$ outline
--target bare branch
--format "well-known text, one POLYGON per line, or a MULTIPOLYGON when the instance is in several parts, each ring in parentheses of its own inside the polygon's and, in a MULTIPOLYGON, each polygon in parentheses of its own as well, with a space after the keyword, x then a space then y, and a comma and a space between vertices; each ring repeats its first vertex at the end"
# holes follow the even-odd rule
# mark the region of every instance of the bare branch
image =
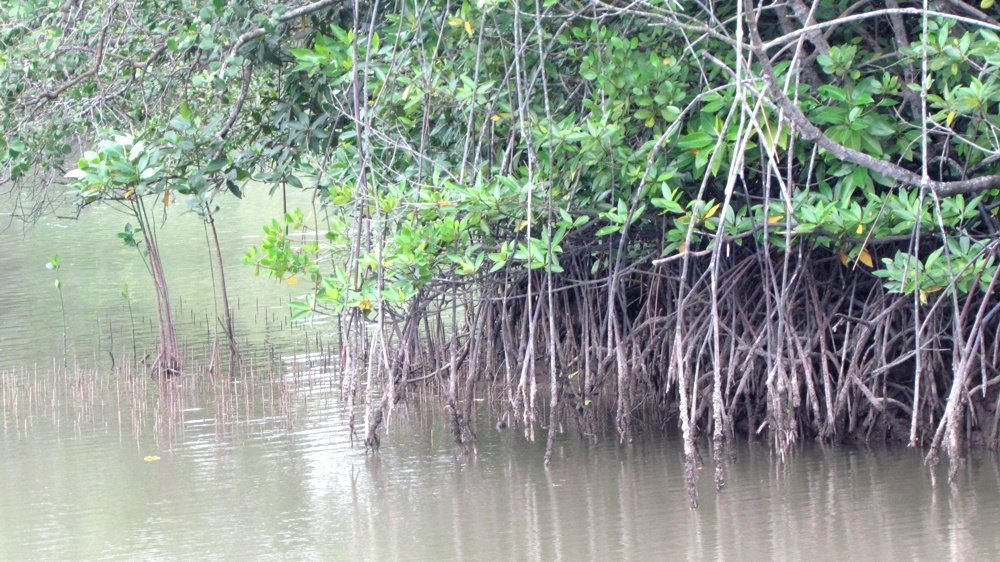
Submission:
MULTIPOLYGON (((850 15, 806 26, 766 42, 760 41, 760 46, 766 51, 795 39, 801 35, 810 33, 816 30, 828 28, 869 19, 895 15, 923 15, 923 10, 919 8, 899 8, 895 9, 885 9, 850 15)), ((954 20, 974 26, 983 27, 1000 32, 1000 26, 987 21, 936 11, 927 11, 928 16, 954 20)))

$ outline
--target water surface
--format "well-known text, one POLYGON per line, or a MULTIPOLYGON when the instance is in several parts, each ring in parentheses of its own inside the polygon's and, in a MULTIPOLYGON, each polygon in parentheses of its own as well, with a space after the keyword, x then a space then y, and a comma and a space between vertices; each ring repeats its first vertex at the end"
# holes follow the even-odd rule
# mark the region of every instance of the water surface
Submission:
MULTIPOLYGON (((715 494, 709 468, 700 475, 701 508, 689 511, 682 476, 680 444, 674 436, 650 433, 626 447, 609 438, 596 444, 562 436, 550 471, 543 468, 543 444, 527 442, 518 432, 498 432, 480 411, 478 456, 459 455, 446 433, 439 404, 431 400, 395 412, 378 455, 352 444, 331 363, 317 350, 336 341, 330 324, 290 327, 285 302, 298 288, 252 277, 238 258, 281 206, 253 194, 248 201, 228 204, 219 217, 240 340, 253 371, 235 382, 194 370, 173 392, 111 370, 112 355, 121 363, 132 350, 132 323, 120 286, 129 284, 139 348, 149 348, 155 332, 149 321, 153 298, 141 261, 114 237, 126 218, 107 210, 88 214, 75 224, 48 218, 32 231, 0 233, 0 378, 4 410, 0 435, 0 559, 159 559, 236 560, 259 559, 475 560, 824 559, 991 559, 1000 554, 1000 469, 993 454, 972 455, 955 488, 933 482, 919 452, 901 448, 867 450, 806 444, 782 464, 762 445, 738 442, 725 491, 715 494), (71 369, 62 370, 62 316, 52 274, 43 264, 54 252, 61 255, 71 369)), ((199 365, 215 327, 205 234, 197 217, 175 213, 162 227, 163 252, 190 364, 199 365)))

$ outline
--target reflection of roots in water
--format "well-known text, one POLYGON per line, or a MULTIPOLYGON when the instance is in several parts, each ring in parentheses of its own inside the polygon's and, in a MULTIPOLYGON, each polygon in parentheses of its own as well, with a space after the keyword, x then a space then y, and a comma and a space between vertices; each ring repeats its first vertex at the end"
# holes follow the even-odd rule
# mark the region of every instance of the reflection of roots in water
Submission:
POLYGON ((207 366, 187 359, 188 371, 179 376, 153 378, 141 362, 121 361, 110 369, 85 368, 74 362, 69 369, 55 362, 51 367, 0 371, 0 396, 2 433, 5 439, 25 439, 48 428, 78 436, 97 430, 117 430, 122 441, 127 435, 137 443, 150 432, 158 447, 168 448, 183 438, 186 424, 211 419, 214 432, 222 439, 250 433, 288 429, 292 426, 292 397, 299 393, 308 396, 315 390, 327 390, 331 383, 318 380, 330 376, 319 369, 327 360, 277 361, 273 355, 262 366, 248 361, 232 376, 210 375, 207 366))

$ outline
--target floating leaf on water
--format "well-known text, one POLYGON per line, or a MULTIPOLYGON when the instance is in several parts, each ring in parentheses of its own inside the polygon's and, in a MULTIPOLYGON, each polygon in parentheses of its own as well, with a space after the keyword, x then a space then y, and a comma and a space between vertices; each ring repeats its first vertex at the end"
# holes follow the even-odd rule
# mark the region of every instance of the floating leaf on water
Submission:
POLYGON ((298 278, 294 277, 290 277, 286 281, 288 285, 296 285, 298 282, 298 278))
POLYGON ((155 455, 147 455, 142 459, 146 462, 154 462, 160 460, 160 457, 155 455))

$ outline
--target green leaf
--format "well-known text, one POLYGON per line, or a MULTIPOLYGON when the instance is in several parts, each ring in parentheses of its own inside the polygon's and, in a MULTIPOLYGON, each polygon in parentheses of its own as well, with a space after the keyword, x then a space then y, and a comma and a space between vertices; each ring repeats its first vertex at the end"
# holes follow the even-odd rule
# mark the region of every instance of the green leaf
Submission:
POLYGON ((714 138, 706 132, 700 131, 695 131, 681 138, 678 144, 679 148, 686 150, 700 150, 712 145, 714 142, 714 138))
POLYGON ((204 174, 211 174, 219 171, 223 169, 229 160, 225 156, 214 159, 200 171, 204 174))
POLYGON ((843 90, 835 86, 827 84, 819 86, 818 90, 819 94, 829 99, 841 102, 846 102, 847 98, 843 90))
MULTIPOLYGON (((663 119, 666 121, 671 123, 677 120, 681 113, 681 110, 677 107, 673 105, 669 105, 663 108, 662 108, 660 112, 663 119)), ((703 107, 703 111, 705 110, 703 107)))

